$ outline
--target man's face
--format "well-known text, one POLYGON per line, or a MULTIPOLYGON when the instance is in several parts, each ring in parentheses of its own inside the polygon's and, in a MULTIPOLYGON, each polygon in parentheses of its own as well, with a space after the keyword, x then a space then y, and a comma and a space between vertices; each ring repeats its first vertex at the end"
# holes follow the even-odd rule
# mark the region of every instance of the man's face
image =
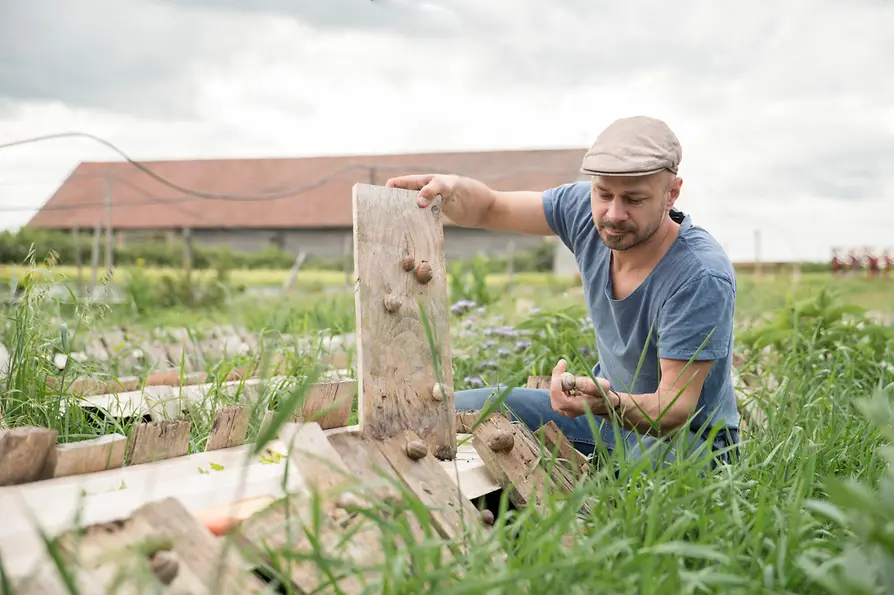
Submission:
POLYGON ((591 200, 594 222, 602 240, 610 249, 618 251, 628 250, 650 239, 658 229, 665 215, 673 205, 679 193, 682 181, 670 172, 662 172, 646 176, 594 176, 592 181, 591 200))

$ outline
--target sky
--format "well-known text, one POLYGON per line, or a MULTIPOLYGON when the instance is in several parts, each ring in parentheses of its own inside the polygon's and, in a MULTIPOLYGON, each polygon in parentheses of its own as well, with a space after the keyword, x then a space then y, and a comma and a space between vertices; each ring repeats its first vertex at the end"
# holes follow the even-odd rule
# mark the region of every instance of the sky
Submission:
MULTIPOLYGON (((615 118, 646 114, 666 121, 681 140, 683 191, 677 205, 716 237, 734 260, 828 260, 832 247, 894 246, 894 0, 753 0, 748 2, 627 0, 189 0, 0 0, 0 144, 60 132, 85 132, 110 141, 136 160, 362 154, 428 151, 582 147, 582 153, 615 118)), ((85 138, 64 138, 0 149, 0 230, 23 226, 80 161, 120 160, 118 153, 85 138)))

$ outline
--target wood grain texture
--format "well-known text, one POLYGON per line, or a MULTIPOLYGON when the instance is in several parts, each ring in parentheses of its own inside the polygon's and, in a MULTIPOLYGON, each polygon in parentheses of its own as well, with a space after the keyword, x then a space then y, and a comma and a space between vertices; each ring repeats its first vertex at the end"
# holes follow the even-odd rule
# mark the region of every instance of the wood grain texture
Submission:
POLYGON ((552 456, 554 452, 560 463, 564 464, 572 473, 574 477, 585 475, 592 470, 592 466, 585 456, 573 446, 557 426, 551 419, 547 424, 543 425, 534 433, 536 437, 541 439, 547 451, 546 456, 552 456))
POLYGON ((416 205, 414 192, 358 183, 353 189, 356 332, 358 384, 358 411, 362 433, 380 439, 396 436, 409 429, 424 438, 437 458, 444 460, 453 459, 456 449, 453 390, 452 358, 450 345, 443 226, 439 199, 423 210, 416 205), (401 264, 405 256, 413 257, 416 266, 424 264, 431 267, 431 279, 424 284, 401 264), (440 399, 432 395, 436 383, 435 362, 446 389, 440 399), (423 324, 423 311, 434 338, 436 353, 434 357, 423 324), (399 304, 392 312, 386 308, 386 298, 399 304))
POLYGON ((277 437, 304 482, 306 489, 275 502, 270 506, 243 520, 233 533, 245 555, 251 560, 287 569, 288 576, 301 592, 328 591, 335 585, 340 592, 350 594, 368 593, 370 581, 376 581, 380 573, 374 568, 386 561, 381 545, 383 536, 374 522, 353 507, 369 507, 369 502, 352 491, 357 480, 318 424, 284 424, 277 437), (324 567, 312 558, 300 560, 316 550, 332 562, 324 567), (358 572, 339 577, 344 568, 371 568, 366 573, 358 572), (298 557, 288 562, 277 557, 281 554, 298 557))
POLYGON ((0 486, 8 486, 36 481, 41 478, 48 458, 52 456, 58 434, 57 430, 37 427, 20 427, 0 431, 0 486))
MULTIPOLYGON (((92 525, 60 534, 58 542, 64 557, 86 570, 113 569, 131 593, 152 592, 151 581, 155 579, 157 588, 165 588, 150 574, 150 562, 161 552, 169 559, 173 577, 165 592, 178 593, 265 593, 266 585, 252 573, 253 567, 242 558, 235 547, 225 548, 176 498, 166 498, 141 507, 128 517, 117 521, 92 525)), ((112 584, 102 586, 117 592, 112 584)))
POLYGON ((551 376, 528 376, 527 381, 526 388, 543 389, 548 390, 550 386, 551 380, 551 376))
POLYGON ((309 389, 303 405, 303 416, 305 421, 318 423, 323 430, 347 426, 357 387, 357 381, 352 379, 338 380, 340 381, 313 383, 309 389))
MULTIPOLYGON (((369 498, 372 502, 399 503, 401 499, 400 492, 393 483, 396 474, 393 468, 378 446, 370 439, 357 432, 346 432, 327 436, 330 442, 340 455, 343 462, 354 476, 361 489, 356 490, 362 498, 369 498)), ((406 523, 406 527, 410 535, 407 539, 400 535, 394 536, 400 546, 406 549, 418 548, 429 539, 418 519, 412 511, 404 510, 400 513, 400 520, 406 523)), ((440 548, 441 563, 449 563, 450 548, 440 548)), ((396 522, 398 518, 391 518, 396 522)))
POLYGON ((244 444, 250 420, 250 409, 239 404, 219 409, 213 422, 205 450, 210 451, 237 446, 244 444))
POLYGON ((420 502, 428 508, 432 525, 442 537, 448 541, 450 546, 458 551, 462 551, 463 534, 480 526, 480 514, 470 500, 462 495, 458 487, 430 451, 424 458, 413 460, 407 454, 407 443, 421 439, 415 432, 406 431, 401 435, 389 438, 378 444, 385 457, 410 491, 420 502))
POLYGON ((98 472, 121 467, 124 459, 127 437, 116 433, 82 441, 56 445, 54 451, 47 459, 43 475, 47 478, 56 478, 98 472))
POLYGON ((540 454, 539 449, 520 430, 520 424, 512 424, 503 414, 495 412, 476 428, 473 434, 473 443, 483 462, 494 478, 503 489, 508 491, 509 500, 519 509, 532 505, 539 509, 551 485, 550 478, 538 461, 540 454), (509 432, 513 437, 513 444, 511 448, 503 452, 494 451, 490 445, 490 440, 499 432, 509 432))
POLYGON ((174 419, 172 420, 163 420, 147 423, 138 423, 133 425, 129 436, 126 460, 126 464, 130 466, 179 457, 186 455, 188 448, 190 425, 190 421, 186 419, 174 419))

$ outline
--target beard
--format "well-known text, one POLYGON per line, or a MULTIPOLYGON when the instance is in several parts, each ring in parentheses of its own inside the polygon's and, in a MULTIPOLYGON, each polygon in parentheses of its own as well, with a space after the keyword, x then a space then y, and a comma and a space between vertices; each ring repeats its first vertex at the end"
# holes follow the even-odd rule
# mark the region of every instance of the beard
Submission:
POLYGON ((645 228, 641 230, 634 225, 625 223, 621 224, 614 224, 604 220, 596 222, 597 230, 604 244, 609 248, 616 251, 623 251, 631 249, 651 239, 658 229, 660 225, 661 220, 660 219, 649 223, 645 228), (610 231, 618 232, 622 235, 613 235, 606 232, 610 231))

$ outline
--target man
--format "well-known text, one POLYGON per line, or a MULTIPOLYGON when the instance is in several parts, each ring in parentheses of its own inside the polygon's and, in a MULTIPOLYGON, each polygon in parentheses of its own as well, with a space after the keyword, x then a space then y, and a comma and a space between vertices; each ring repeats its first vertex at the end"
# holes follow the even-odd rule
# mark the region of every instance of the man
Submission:
MULTIPOLYGON (((577 375, 574 390, 563 390, 562 376, 566 371, 566 360, 557 361, 548 391, 513 387, 504 400, 512 415, 533 430, 552 419, 580 452, 591 455, 599 441, 610 452, 620 449, 621 455, 640 457, 654 444, 664 460, 677 456, 681 447, 689 453, 709 439, 717 450, 738 443, 738 415, 731 377, 736 280, 733 266, 716 240, 675 207, 683 182, 677 175, 682 154, 679 140, 664 122, 647 116, 618 119, 602 132, 583 159, 581 171, 591 177, 589 182, 568 183, 545 191, 495 191, 478 181, 455 175, 409 175, 388 180, 387 186, 418 190, 417 205, 424 207, 440 194, 443 212, 458 225, 541 235, 557 235, 574 254, 581 274, 587 306, 595 328, 599 360, 590 375, 577 375), (680 439, 669 449, 660 447, 672 435, 680 439), (585 409, 593 414, 598 432, 593 433, 585 409)), ((455 392, 456 409, 480 410, 498 391, 486 388, 455 392)))

